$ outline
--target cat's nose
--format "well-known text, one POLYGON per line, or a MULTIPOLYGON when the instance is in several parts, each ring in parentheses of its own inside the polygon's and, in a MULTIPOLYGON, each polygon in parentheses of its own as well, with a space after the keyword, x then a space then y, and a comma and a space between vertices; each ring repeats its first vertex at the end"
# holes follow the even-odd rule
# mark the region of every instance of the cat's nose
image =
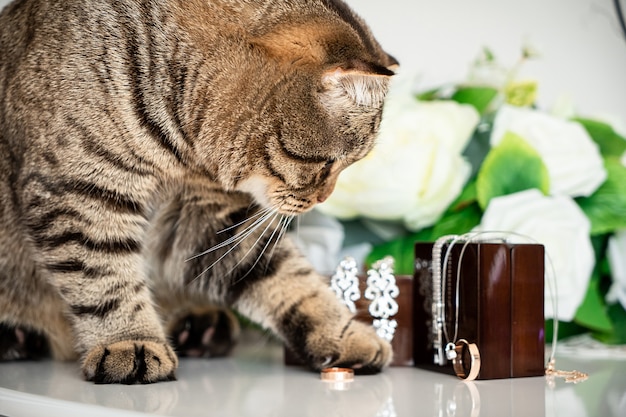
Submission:
POLYGON ((331 193, 322 193, 317 196, 317 201, 318 203, 322 203, 327 200, 330 194, 331 193))
POLYGON ((319 191, 317 195, 317 202, 320 203, 326 201, 334 190, 337 179, 338 172, 327 179, 323 187, 319 191))
POLYGON ((334 189, 334 181, 333 183, 327 186, 317 194, 317 201, 318 203, 322 203, 328 199, 334 189))

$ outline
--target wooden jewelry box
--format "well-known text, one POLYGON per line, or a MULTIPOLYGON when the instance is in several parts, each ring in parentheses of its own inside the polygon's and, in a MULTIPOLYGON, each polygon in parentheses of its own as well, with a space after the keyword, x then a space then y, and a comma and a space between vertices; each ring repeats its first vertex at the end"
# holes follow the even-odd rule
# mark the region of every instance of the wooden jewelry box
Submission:
POLYGON ((537 376, 544 375, 545 364, 544 315, 544 246, 534 244, 479 243, 456 242, 442 246, 439 269, 442 285, 439 294, 433 280, 433 243, 415 243, 414 315, 414 360, 417 367, 455 374, 464 379, 492 379, 537 376), (439 310, 432 304, 437 302, 436 298, 443 302, 439 310), (447 358, 446 346, 455 352, 448 353, 451 358, 447 358))

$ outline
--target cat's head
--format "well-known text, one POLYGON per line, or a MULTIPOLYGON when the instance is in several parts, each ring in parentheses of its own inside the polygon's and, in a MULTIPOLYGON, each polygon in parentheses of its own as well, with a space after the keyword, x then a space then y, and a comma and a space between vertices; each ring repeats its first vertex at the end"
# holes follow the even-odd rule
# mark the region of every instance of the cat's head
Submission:
POLYGON ((373 147, 380 122, 385 95, 397 61, 385 53, 363 21, 339 0, 281 1, 259 0, 255 2, 211 2, 210 14, 219 15, 223 22, 219 37, 214 29, 200 30, 197 38, 206 46, 229 41, 225 50, 233 48, 227 63, 229 70, 221 81, 228 84, 222 105, 212 108, 212 116, 221 129, 206 135, 222 135, 219 148, 211 146, 210 162, 218 171, 218 179, 225 189, 242 191, 251 194, 260 206, 275 209, 284 214, 299 214, 326 200, 334 188, 339 173, 349 165, 364 157, 373 147))
POLYGON ((299 214, 326 200, 333 190, 339 174, 346 167, 367 155, 374 145, 381 117, 383 104, 390 80, 397 62, 383 51, 360 20, 353 18, 348 24, 345 19, 310 21, 274 30, 255 38, 255 47, 277 64, 274 68, 276 75, 263 105, 258 135, 252 135, 247 154, 249 163, 252 168, 236 188, 251 193, 257 202, 264 207, 272 207, 285 214, 299 214))
POLYGON ((313 92, 291 91, 287 94, 302 94, 298 96, 285 97, 276 104, 270 116, 274 121, 273 132, 260 140, 248 154, 250 163, 254 168, 245 179, 238 184, 238 189, 251 193, 257 202, 264 207, 273 207, 285 214, 299 214, 326 200, 333 190, 339 174, 343 169, 367 155, 374 145, 381 117, 383 102, 388 86, 388 75, 364 72, 350 68, 337 67, 327 70, 321 77, 318 88, 313 92))

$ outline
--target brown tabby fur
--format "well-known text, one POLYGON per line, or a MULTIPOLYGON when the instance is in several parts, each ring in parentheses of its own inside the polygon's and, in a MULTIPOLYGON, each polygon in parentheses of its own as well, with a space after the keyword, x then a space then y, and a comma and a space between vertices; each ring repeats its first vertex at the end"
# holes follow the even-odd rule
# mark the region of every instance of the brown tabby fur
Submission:
MULTIPOLYGON (((367 154, 373 144, 394 59, 384 53, 365 25, 340 0, 47 0, 16 0, 0 13, 0 321, 5 328, 30 329, 47 336, 53 356, 61 360, 80 355, 85 378, 97 382, 152 382, 174 378, 177 360, 167 336, 187 340, 188 330, 172 335, 177 320, 211 302, 231 307, 277 334, 314 369, 337 364, 376 372, 390 361, 390 348, 372 329, 359 323, 337 301, 325 282, 283 235, 291 218, 329 197, 340 170, 367 154)), ((224 323, 236 337, 236 321, 229 315, 224 323)))

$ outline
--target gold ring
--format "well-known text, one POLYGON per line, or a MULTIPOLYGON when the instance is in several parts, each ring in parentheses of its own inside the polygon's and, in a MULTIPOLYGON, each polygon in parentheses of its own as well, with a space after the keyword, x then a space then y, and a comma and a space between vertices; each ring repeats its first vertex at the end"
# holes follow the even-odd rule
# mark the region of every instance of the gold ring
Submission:
POLYGON ((457 377, 469 381, 475 380, 477 378, 480 371, 481 362, 480 355, 477 345, 473 343, 469 343, 466 339, 459 339, 455 346, 456 357, 453 360, 453 367, 457 377), (470 362, 469 367, 464 363, 465 349, 469 352, 469 356, 470 362))
POLYGON ((343 368, 334 367, 330 368, 326 368, 321 371, 321 380, 331 382, 348 382, 354 380, 354 371, 349 368, 343 368))

